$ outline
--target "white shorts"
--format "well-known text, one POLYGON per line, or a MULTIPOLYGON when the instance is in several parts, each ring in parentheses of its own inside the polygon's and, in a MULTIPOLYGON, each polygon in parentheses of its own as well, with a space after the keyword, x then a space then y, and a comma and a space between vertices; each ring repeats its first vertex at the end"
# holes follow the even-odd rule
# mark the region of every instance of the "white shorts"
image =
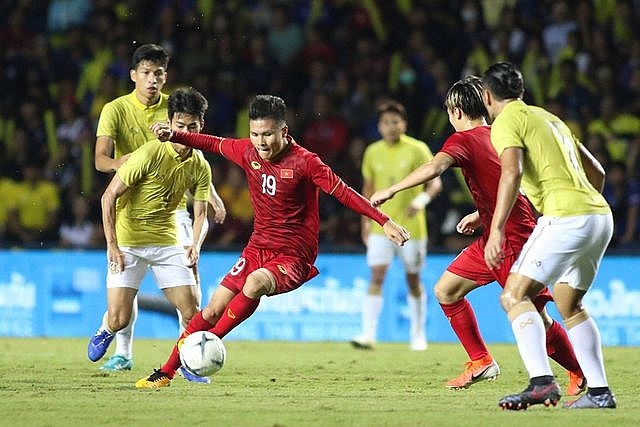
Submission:
POLYGON ((107 272, 107 288, 124 287, 138 289, 149 268, 152 272, 159 289, 188 285, 195 286, 196 282, 193 270, 187 266, 187 260, 184 248, 180 246, 170 246, 166 247, 120 247, 125 261, 124 271, 117 273, 107 272))
POLYGON ((177 210, 176 213, 177 237, 179 245, 184 247, 193 245, 193 223, 189 213, 186 209, 181 210, 177 210))
POLYGON ((528 277, 546 285, 557 283, 566 283, 573 288, 584 291, 588 290, 594 279, 605 251, 610 241, 613 231, 613 217, 609 214, 593 214, 569 217, 557 217, 543 216, 539 218, 531 235, 525 244, 520 255, 512 267, 510 271, 528 277))
POLYGON ((419 273, 423 266, 427 251, 427 239, 410 239, 402 246, 398 246, 383 235, 370 233, 368 238, 366 256, 368 267, 392 264, 393 256, 398 255, 402 262, 406 273, 413 274, 419 273))

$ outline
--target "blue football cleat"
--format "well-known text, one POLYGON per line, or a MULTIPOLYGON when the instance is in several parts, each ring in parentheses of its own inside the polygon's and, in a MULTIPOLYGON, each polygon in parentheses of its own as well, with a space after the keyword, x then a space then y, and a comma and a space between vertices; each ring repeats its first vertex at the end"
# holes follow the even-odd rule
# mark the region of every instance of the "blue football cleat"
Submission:
POLYGON ((178 369, 178 373, 186 380, 190 382, 200 383, 204 383, 209 384, 211 381, 209 377, 196 375, 191 372, 183 366, 182 366, 178 369))
POLYGON ((102 358, 106 352, 111 342, 116 335, 103 329, 99 329, 90 339, 89 341, 87 354, 89 359, 94 362, 102 358))

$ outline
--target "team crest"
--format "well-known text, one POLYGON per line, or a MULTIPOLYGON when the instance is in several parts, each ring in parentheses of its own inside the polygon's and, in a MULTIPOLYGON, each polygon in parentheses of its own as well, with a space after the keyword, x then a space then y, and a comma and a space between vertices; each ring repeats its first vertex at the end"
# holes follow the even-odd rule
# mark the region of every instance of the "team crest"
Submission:
POLYGON ((278 264, 277 267, 280 272, 285 275, 287 274, 287 272, 286 268, 282 265, 278 264))
POLYGON ((261 168, 261 164, 259 162, 255 161, 251 161, 251 167, 255 170, 257 170, 261 168))
POLYGON ((281 169, 280 172, 280 177, 284 179, 292 179, 293 177, 293 169, 281 169))

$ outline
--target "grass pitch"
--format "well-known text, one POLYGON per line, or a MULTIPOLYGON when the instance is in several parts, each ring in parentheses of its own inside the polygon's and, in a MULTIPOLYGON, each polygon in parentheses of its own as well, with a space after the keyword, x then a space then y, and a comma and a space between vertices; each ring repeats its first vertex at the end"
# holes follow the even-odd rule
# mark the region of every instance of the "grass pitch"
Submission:
MULTIPOLYGON (((131 372, 107 374, 99 370, 100 363, 90 363, 86 357, 86 339, 24 339, 0 338, 0 424, 8 426, 237 426, 295 427, 300 426, 565 426, 637 426, 640 421, 640 405, 638 381, 640 349, 631 347, 606 347, 604 351, 610 384, 618 398, 619 408, 614 410, 567 410, 557 407, 535 406, 526 411, 503 411, 497 405, 497 400, 505 394, 519 391, 526 386, 527 376, 514 345, 491 345, 490 349, 501 366, 502 374, 496 382, 476 384, 467 390, 453 391, 444 388, 445 381, 459 373, 466 358, 461 346, 452 344, 431 344, 426 352, 410 352, 405 344, 380 344, 375 351, 354 350, 346 343, 226 342, 228 357, 225 367, 215 375, 210 385, 188 383, 178 376, 169 388, 157 390, 137 390, 133 385, 136 380, 147 375, 164 361, 173 342, 162 340, 135 340, 135 366, 131 372)), ((568 380, 564 372, 552 361, 560 385, 564 389, 568 380)))

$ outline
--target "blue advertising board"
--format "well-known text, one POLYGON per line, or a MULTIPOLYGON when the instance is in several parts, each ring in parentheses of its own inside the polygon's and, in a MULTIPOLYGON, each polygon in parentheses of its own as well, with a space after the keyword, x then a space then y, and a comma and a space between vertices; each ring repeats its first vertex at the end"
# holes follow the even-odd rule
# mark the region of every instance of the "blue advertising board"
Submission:
MULTIPOLYGON (((106 254, 100 251, 36 251, 9 250, 0 252, 0 336, 89 337, 98 327, 106 307, 106 254)), ((254 315, 230 333, 227 338, 239 340, 346 341, 360 331, 361 308, 368 284, 369 271, 363 254, 323 254, 315 262, 321 274, 293 293, 264 298, 254 315)), ((604 259, 596 281, 584 300, 585 305, 598 324, 604 345, 640 346, 640 283, 636 280, 640 273, 639 257, 609 256, 604 259)), ((379 324, 378 341, 407 342, 409 325, 404 274, 399 263, 395 262, 388 271, 384 287, 384 304, 379 324)), ((483 337, 488 343, 514 342, 510 326, 498 302, 500 287, 494 282, 471 293, 468 298, 475 310, 483 337)), ((429 255, 423 274, 423 281, 428 294, 427 336, 430 342, 457 342, 456 338, 432 293, 433 284, 452 259, 453 255, 429 255)), ((141 310, 135 330, 136 337, 157 338, 175 338, 178 333, 177 321, 173 313, 141 310)), ((237 253, 203 253, 199 264, 204 297, 207 301, 220 280, 237 259, 237 253)), ((161 295, 149 273, 140 287, 140 294, 161 299, 161 295)), ((561 319, 551 303, 548 310, 554 318, 561 319)))

